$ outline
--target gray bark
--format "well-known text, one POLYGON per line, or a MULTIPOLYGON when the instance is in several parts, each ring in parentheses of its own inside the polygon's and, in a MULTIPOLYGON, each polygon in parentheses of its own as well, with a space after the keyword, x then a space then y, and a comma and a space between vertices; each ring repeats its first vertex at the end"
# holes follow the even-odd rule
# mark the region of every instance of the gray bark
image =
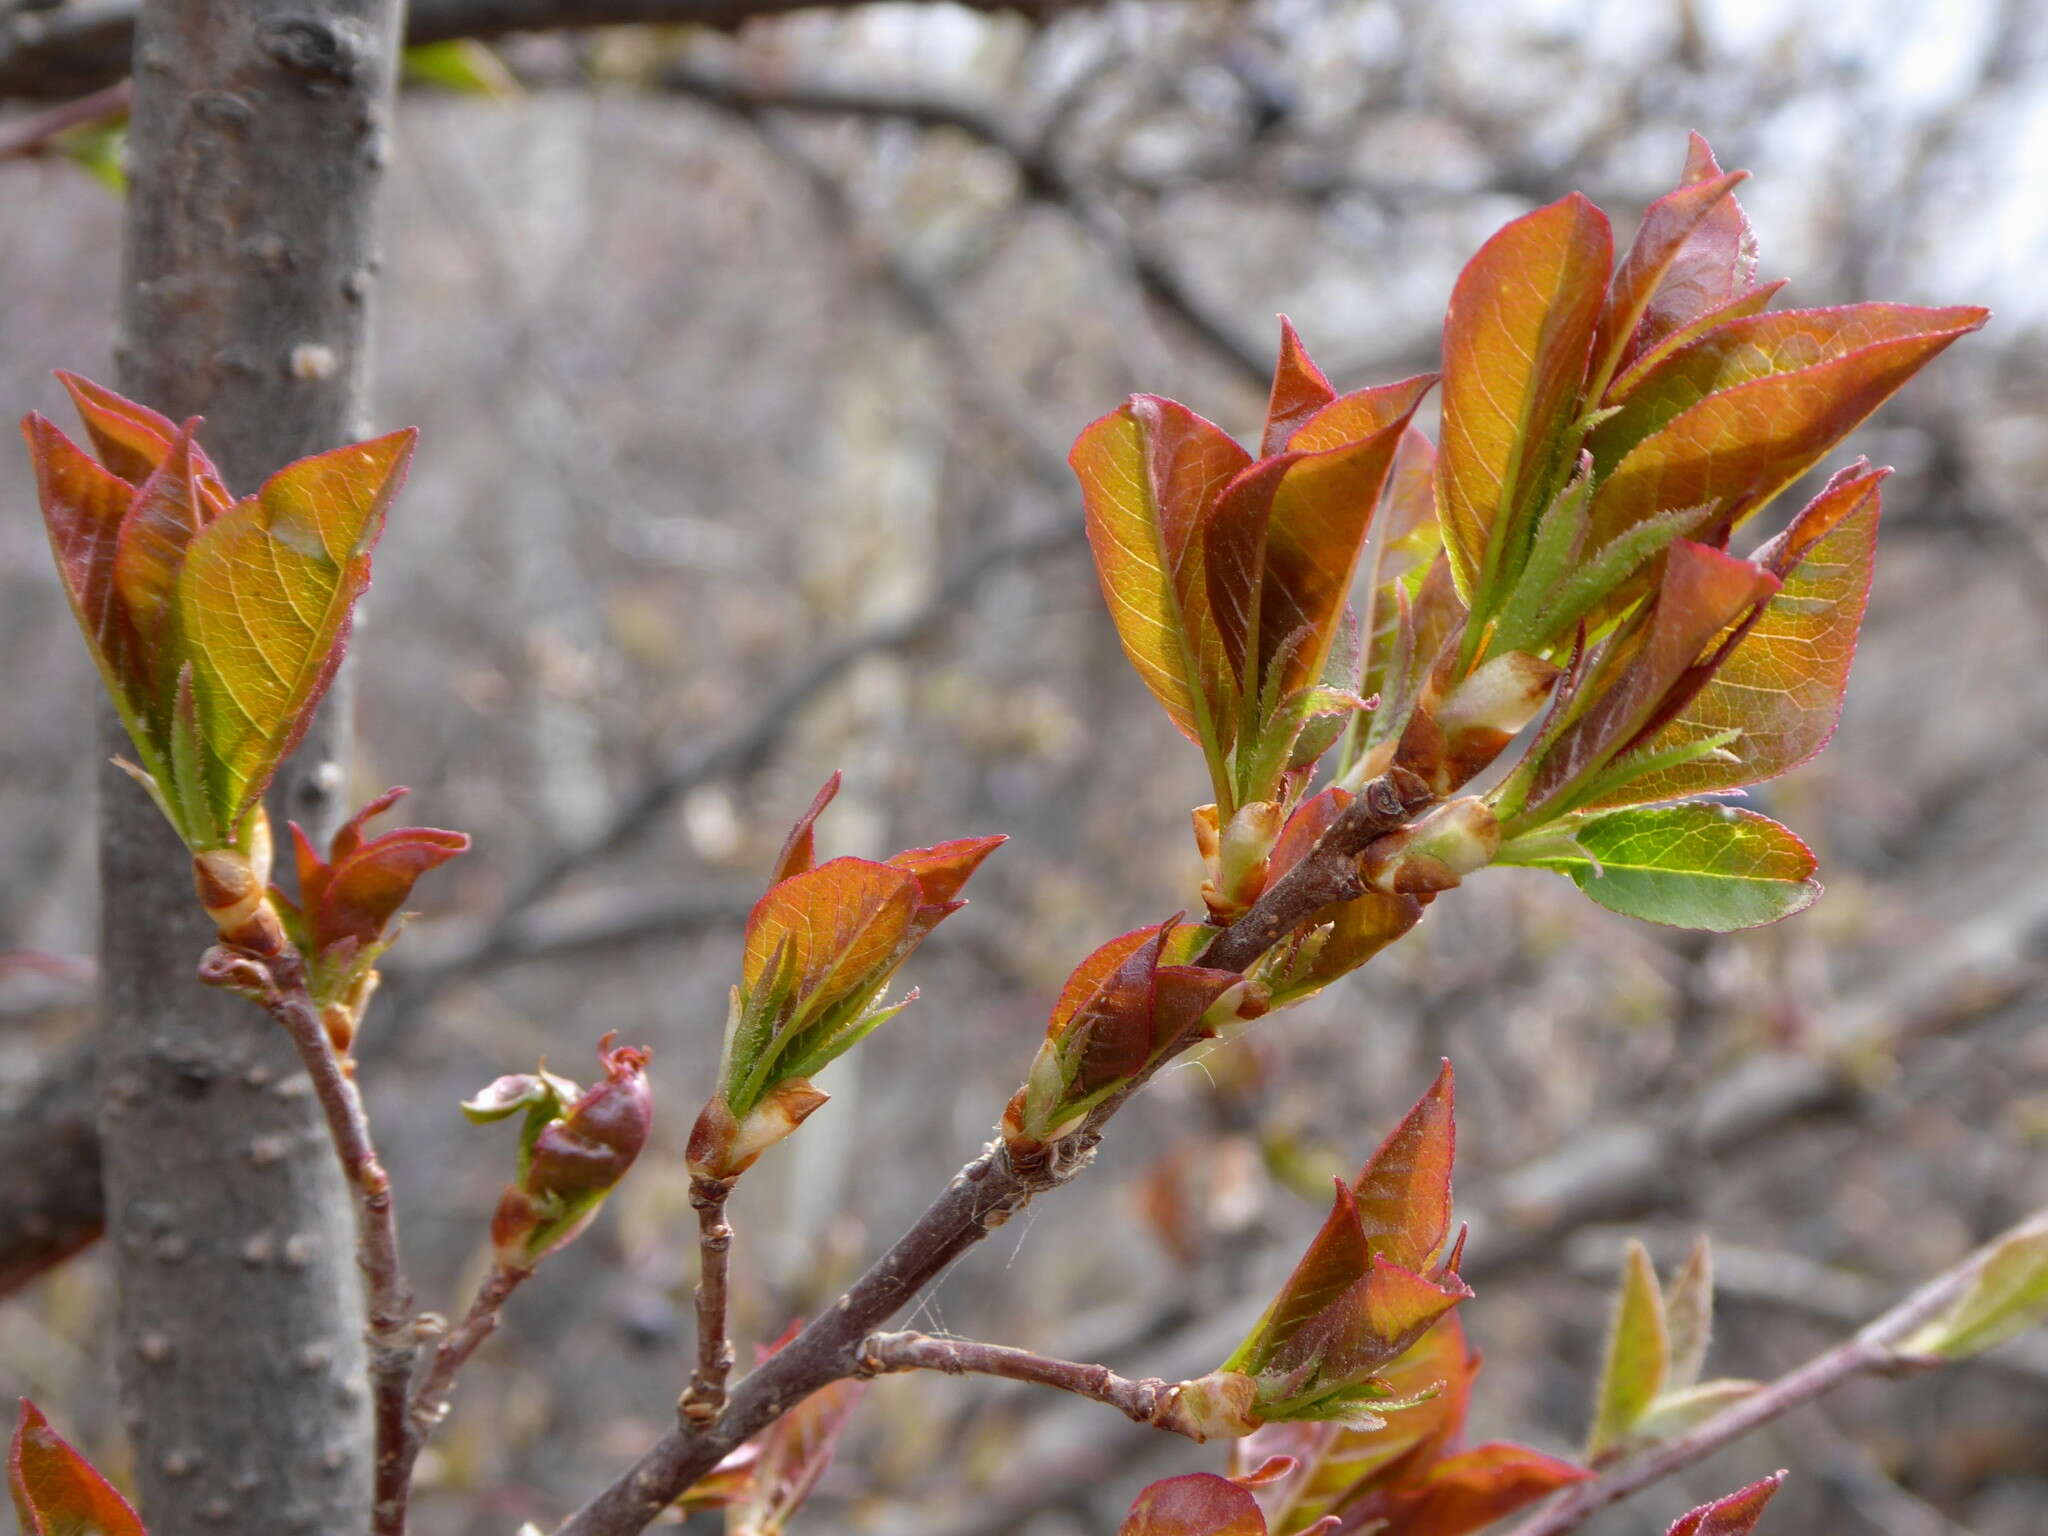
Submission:
MULTIPOLYGON (((110 770, 102 776, 102 955, 104 1031, 100 1103, 110 1257, 117 1280, 116 1361, 143 1514, 154 1536, 223 1531, 339 1532, 368 1526, 369 1464, 361 1306, 347 1201, 308 1084, 283 1034, 253 1005, 201 987, 193 972, 212 935, 193 898, 187 859, 168 826, 140 793, 110 770)), ((130 192, 117 368, 122 391, 174 417, 208 416, 203 439, 235 490, 245 494, 283 463, 361 435, 374 191, 388 152, 392 78, 402 8, 392 0, 151 0, 136 25, 130 192)), ((346 701, 331 695, 271 808, 316 826, 334 819, 347 741, 346 701)))

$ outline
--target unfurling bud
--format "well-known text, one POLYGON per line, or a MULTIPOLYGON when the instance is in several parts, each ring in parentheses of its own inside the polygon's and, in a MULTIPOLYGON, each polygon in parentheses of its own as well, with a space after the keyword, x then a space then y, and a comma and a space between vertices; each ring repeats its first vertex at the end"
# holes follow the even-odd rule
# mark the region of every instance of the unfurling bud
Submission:
POLYGON ((492 1220, 491 1236, 499 1263, 509 1269, 529 1270, 548 1253, 572 1240, 588 1223, 607 1194, 621 1181, 644 1147, 652 1124, 652 1101, 644 1070, 650 1054, 645 1048, 612 1047, 609 1033, 598 1047, 606 1078, 579 1095, 575 1084, 547 1072, 501 1078, 463 1105, 464 1112, 477 1123, 500 1119, 525 1109, 516 1182, 506 1188, 492 1220))
POLYGON ((1240 807, 1227 824, 1219 825, 1216 805, 1197 807, 1192 814, 1195 842, 1207 870, 1202 893, 1211 920, 1222 925, 1235 920, 1255 903, 1270 881, 1270 861, 1285 820, 1281 803, 1257 800, 1240 807))
POLYGON ((1424 896, 1457 886, 1464 876, 1490 864, 1500 845, 1500 832, 1493 811, 1475 796, 1447 802, 1413 824, 1376 840, 1360 855, 1360 874, 1370 888, 1386 894, 1424 896))
POLYGON ((814 1087, 807 1079, 793 1078, 776 1085, 745 1117, 735 1119, 721 1094, 707 1101, 692 1129, 687 1148, 688 1169, 694 1177, 717 1180, 737 1178, 769 1148, 789 1135, 828 1100, 828 1095, 814 1087))
POLYGON ((286 943, 284 928, 267 892, 273 848, 267 816, 259 806, 244 825, 239 847, 205 849, 193 854, 192 861, 197 897, 225 942, 269 958, 282 953, 286 943))
POLYGON ((1255 1410, 1258 1386, 1254 1378, 1237 1371, 1219 1370, 1197 1379, 1180 1383, 1170 1415, 1171 1426, 1199 1441, 1215 1438, 1235 1439, 1251 1433, 1265 1422, 1255 1410))

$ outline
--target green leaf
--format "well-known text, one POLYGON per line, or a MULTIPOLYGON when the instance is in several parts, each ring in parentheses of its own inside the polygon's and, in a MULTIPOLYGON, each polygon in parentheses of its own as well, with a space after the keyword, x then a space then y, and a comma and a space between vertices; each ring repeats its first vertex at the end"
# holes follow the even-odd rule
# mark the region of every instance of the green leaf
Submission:
POLYGON ((1726 932, 1773 922, 1805 909, 1821 894, 1812 852, 1788 830, 1758 813, 1731 806, 1697 802, 1593 816, 1570 827, 1580 853, 1575 856, 1552 845, 1504 845, 1494 862, 1546 868, 1569 877, 1595 902, 1619 913, 1671 926, 1726 932))
POLYGON ((136 1512, 84 1457, 51 1429, 46 1418, 33 1404, 23 1398, 7 1461, 9 1488, 24 1536, 147 1536, 136 1512))
POLYGON ((1667 1391, 1654 1401, 1635 1425, 1636 1437, 1659 1441, 1683 1432, 1756 1393, 1763 1385, 1756 1381, 1736 1379, 1718 1379, 1679 1390, 1667 1391))
POLYGON ((2048 1320, 2048 1223, 2036 1222, 2012 1233, 1998 1243, 1978 1269, 1966 1292, 1943 1313, 1895 1347, 1898 1354, 1956 1359, 1979 1353, 2048 1320))
POLYGON ((1666 1299, 1666 1315, 1670 1346, 1670 1361, 1665 1384, 1666 1395, 1691 1388, 1698 1381, 1711 1340, 1713 1317, 1713 1268, 1711 1247, 1704 1233, 1697 1238, 1684 1265, 1674 1279, 1666 1299))
POLYGON ((236 829, 301 736, 339 662, 355 601, 370 581, 370 552, 382 530, 385 510, 404 477, 417 434, 409 429, 296 462, 277 473, 258 494, 212 522, 192 539, 174 587, 175 657, 191 665, 199 726, 207 749, 206 791, 217 827, 236 829))
POLYGON ((506 101, 521 95, 519 84, 505 64, 490 48, 476 39, 454 39, 406 48, 402 55, 402 69, 407 83, 428 85, 457 94, 482 96, 506 101))
POLYGON ((1586 1452, 1588 1459, 1599 1458, 1627 1440, 1663 1389, 1670 1358, 1670 1347, 1662 1292, 1647 1250, 1632 1239, 1626 1253, 1623 1276, 1610 1324, 1593 1421, 1586 1452))

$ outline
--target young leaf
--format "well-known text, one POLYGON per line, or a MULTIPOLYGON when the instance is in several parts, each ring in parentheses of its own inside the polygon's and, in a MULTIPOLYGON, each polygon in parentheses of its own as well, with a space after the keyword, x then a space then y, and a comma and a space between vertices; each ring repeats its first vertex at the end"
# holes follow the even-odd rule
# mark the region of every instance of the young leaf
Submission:
POLYGON ((1977 1272, 1966 1292, 1939 1316, 1896 1347, 1899 1354, 1956 1359, 1980 1353, 2048 1319, 2048 1225, 2038 1224, 2014 1232, 1998 1245, 1977 1272))
POLYGON ((1118 1536, 1268 1536, 1266 1522, 1253 1495, 1237 1482, 1213 1473, 1193 1473, 1154 1482, 1140 1492, 1119 1529, 1118 1536))
POLYGON ((1713 1317, 1713 1270, 1711 1246, 1703 1233, 1696 1240, 1666 1296, 1666 1318, 1669 1341, 1669 1364, 1663 1389, 1668 1392, 1690 1389, 1698 1382, 1711 1340, 1713 1317))
POLYGON ((1576 852, 1553 847, 1523 855, 1512 842, 1502 847, 1494 862, 1547 868, 1570 877, 1595 902, 1621 914, 1671 926, 1726 932, 1773 922, 1807 908, 1821 893, 1812 852, 1786 828, 1754 812, 1724 805, 1687 803, 1672 806, 1622 811, 1590 818, 1572 828, 1576 852))
POLYGON ((1670 1528, 1666 1536, 1751 1536, 1766 1505, 1781 1485, 1787 1474, 1781 1470, 1773 1475, 1710 1504, 1701 1506, 1683 1515, 1670 1528))
POLYGON ((1284 452, 1296 431, 1326 405, 1336 398, 1336 391, 1308 355, 1292 322, 1284 315, 1280 317, 1282 336, 1260 448, 1261 458, 1269 458, 1284 452))
POLYGON ((1445 1060, 1435 1081, 1368 1161, 1354 1186, 1360 1230, 1373 1251, 1410 1270, 1423 1271, 1435 1260, 1449 1231, 1455 1142, 1454 1082, 1451 1064, 1445 1060))
POLYGON ((1586 1469, 1516 1444, 1490 1442, 1437 1461, 1414 1483, 1381 1492, 1345 1509, 1345 1520, 1356 1530, 1380 1529, 1406 1536, 1471 1536, 1563 1487, 1592 1476, 1586 1469), (1386 1527, 1374 1527, 1373 1519, 1386 1519, 1386 1527))
POLYGON ((385 510, 403 480, 417 434, 409 429, 296 462, 275 474, 259 493, 211 523, 193 539, 177 577, 174 606, 177 651, 193 668, 193 687, 208 758, 206 789, 218 827, 236 829, 298 740, 341 659, 354 602, 370 580, 370 552, 382 530, 385 510))
POLYGON ((841 786, 842 774, 835 770, 818 792, 810 806, 793 827, 784 844, 771 871, 769 882, 771 886, 791 876, 809 871, 815 866, 815 823, 837 794, 841 786))
POLYGON ((1523 816, 1525 821, 1562 814, 1577 803, 1577 791, 1653 722, 1662 705, 1717 634, 1779 588, 1777 578, 1759 566, 1683 539, 1669 546, 1663 576, 1641 646, 1589 707, 1544 750, 1536 765, 1523 816))
POLYGON ((41 1412, 24 1398, 8 1456, 8 1482, 23 1536, 147 1536, 135 1511, 83 1456, 54 1432, 41 1412))
POLYGON ((1366 606, 1360 623, 1366 649, 1359 690, 1367 698, 1390 692, 1389 661, 1395 650, 1403 596, 1412 601, 1442 543, 1435 510, 1435 447, 1424 433, 1412 426, 1404 432, 1389 472, 1384 505, 1376 521, 1370 545, 1366 606))
POLYGON ((1082 489, 1087 531, 1104 596, 1128 658, 1184 736, 1202 745, 1219 775, 1235 707, 1235 691, 1208 608, 1202 531, 1217 497, 1232 478, 1250 462, 1248 455, 1220 429, 1173 401, 1138 395, 1082 431, 1069 457, 1082 489))
POLYGON ((1784 584, 1747 625, 1701 665, 1706 681, 1676 715, 1629 754, 1630 759, 1655 757, 1735 731, 1723 751, 1638 776, 1589 802, 1593 808, 1645 803, 1741 788, 1779 775, 1813 758, 1832 735, 1840 713, 1871 582, 1880 514, 1880 483, 1888 471, 1857 470, 1838 475, 1779 538, 1758 551, 1757 561, 1781 576, 1784 584))
POLYGON ((1457 590, 1476 613, 1490 612, 1487 589, 1497 568, 1510 578, 1516 571, 1519 543, 1558 475, 1566 431, 1576 416, 1592 339, 1605 294, 1613 250, 1606 216, 1576 193, 1509 224, 1486 242, 1459 276, 1445 321, 1443 426, 1438 465, 1438 507, 1457 590))
MULTIPOLYGON (((1716 528, 1733 528, 1805 472, 1940 351, 1983 324, 1989 312, 1974 307, 1922 312, 1899 333, 1815 362, 1721 388, 1685 408, 1627 450, 1596 492, 1592 513, 1594 542, 1601 543, 1662 510, 1713 504, 1716 528)), ((1720 354, 1719 332, 1710 332, 1685 351, 1707 347, 1709 357, 1720 354)), ((1766 314, 1722 329, 1763 325, 1777 318, 1766 314)))
POLYGON ((1638 1241, 1629 1241, 1622 1282, 1611 1319, 1586 1456, 1596 1460, 1625 1442, 1663 1389, 1671 1355, 1663 1297, 1649 1254, 1638 1241))

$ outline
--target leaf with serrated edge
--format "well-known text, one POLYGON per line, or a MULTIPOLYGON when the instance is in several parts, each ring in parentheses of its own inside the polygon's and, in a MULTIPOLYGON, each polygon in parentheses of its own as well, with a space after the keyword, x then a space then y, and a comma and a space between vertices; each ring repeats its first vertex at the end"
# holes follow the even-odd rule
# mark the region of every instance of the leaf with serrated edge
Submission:
MULTIPOLYGON (((1924 326, 1814 363, 1721 388, 1690 405, 1628 450, 1600 486, 1593 504, 1593 541, 1599 544, 1662 510, 1713 504, 1718 527, 1734 527, 1802 475, 1939 352, 1985 322, 1986 310, 1961 308, 1934 312, 1924 326)), ((1775 318, 1766 314, 1734 325, 1758 326, 1775 318)), ((1718 330, 1692 345, 1706 347, 1718 330)))
POLYGON ((1622 1280, 1610 1322, 1592 1426, 1586 1452, 1589 1459, 1600 1457, 1624 1442, 1663 1389, 1670 1353, 1663 1297, 1649 1255, 1640 1243, 1630 1240, 1622 1280))
POLYGON ((1354 1187, 1360 1226, 1372 1251, 1408 1269, 1421 1272, 1434 1261, 1450 1228, 1455 1137, 1453 1069, 1447 1059, 1434 1082, 1365 1165, 1354 1187))
POLYGON ((2036 1222, 2034 1229, 2015 1232, 1999 1243, 1978 1270, 1966 1291, 1950 1308, 1895 1348, 1902 1355, 1959 1358, 1982 1352, 2048 1319, 2048 1226, 2036 1222))
POLYGON ((1786 828, 1756 813, 1737 807, 1697 802, 1625 811, 1589 818, 1573 828, 1582 858, 1554 849, 1524 860, 1505 844, 1495 863, 1525 863, 1567 875, 1596 903, 1624 915, 1670 926, 1726 932, 1773 922, 1803 910, 1821 895, 1813 853, 1786 828))
POLYGON ((340 659, 354 603, 370 580, 370 551, 382 530, 385 509, 404 478, 417 433, 409 429, 299 461, 274 474, 259 493, 211 523, 192 540, 177 579, 174 602, 176 652, 192 665, 199 720, 208 751, 207 789, 220 827, 235 829, 302 734, 340 659))
POLYGON ((81 1454, 54 1432, 41 1412, 24 1398, 8 1456, 8 1482, 23 1536, 146 1536, 136 1512, 81 1454))
POLYGON ((1827 744, 1839 719, 1870 588, 1880 517, 1880 483, 1889 470, 1837 476, 1780 537, 1757 552, 1758 562, 1781 573, 1784 585, 1712 667, 1711 675, 1676 716, 1629 755, 1647 758, 1735 730, 1740 734, 1725 744, 1726 755, 1704 757, 1637 777, 1588 803, 1592 807, 1640 804, 1742 788, 1777 776, 1810 760, 1827 744))
POLYGON ((1670 1528, 1666 1536, 1751 1536, 1766 1505, 1781 1485, 1787 1474, 1782 1471, 1714 1502, 1699 1507, 1681 1516, 1670 1528))
POLYGON ((1266 1523, 1252 1494, 1234 1481, 1212 1473, 1192 1473, 1155 1482, 1140 1492, 1119 1529, 1118 1536, 1268 1536, 1266 1523))
POLYGON ((1336 1303, 1367 1271, 1372 1260, 1351 1190, 1342 1180, 1337 1180, 1332 1211, 1264 1316, 1222 1368, 1255 1376, 1265 1369, 1286 1342, 1326 1308, 1336 1303))
POLYGON ((1069 458, 1083 493, 1086 527, 1103 593, 1128 658, 1178 728, 1211 755, 1213 767, 1227 747, 1234 695, 1208 610, 1202 531, 1218 494, 1251 460, 1222 430, 1173 401, 1138 395, 1082 431, 1069 458))
POLYGON ((1453 290, 1444 328, 1443 422, 1438 461, 1438 508, 1459 594, 1471 605, 1499 557, 1489 551, 1520 538, 1523 523, 1533 521, 1538 500, 1548 494, 1562 435, 1576 415, 1592 338, 1607 286, 1613 241, 1605 215, 1576 192, 1505 226, 1486 242, 1462 272, 1453 290))
POLYGON ((918 900, 917 878, 908 871, 874 861, 843 856, 776 884, 756 905, 748 920, 741 981, 751 995, 769 981, 772 962, 779 953, 793 978, 793 996, 798 1014, 827 1007, 872 986, 874 974, 899 953, 918 900))

